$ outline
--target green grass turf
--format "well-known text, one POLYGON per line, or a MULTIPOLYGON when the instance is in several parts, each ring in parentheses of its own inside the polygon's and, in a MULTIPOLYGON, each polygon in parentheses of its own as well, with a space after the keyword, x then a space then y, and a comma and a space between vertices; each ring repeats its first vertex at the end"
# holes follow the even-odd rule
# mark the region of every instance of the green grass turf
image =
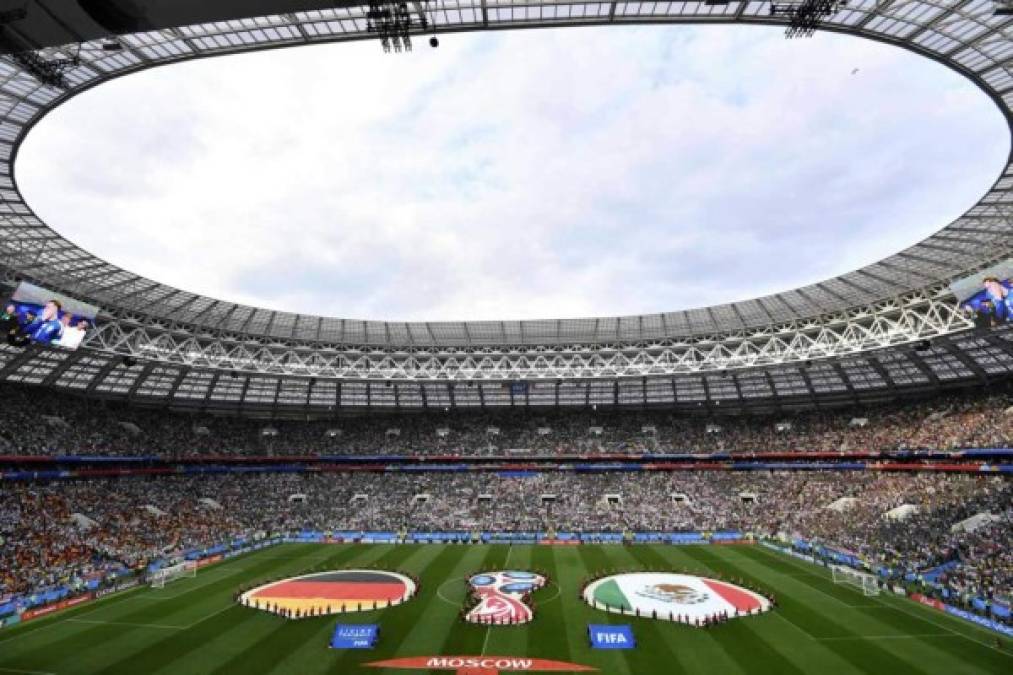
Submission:
POLYGON ((781 675, 809 673, 899 675, 931 673, 954 675, 1013 673, 1013 652, 1008 640, 998 649, 993 633, 890 594, 869 598, 854 590, 833 584, 824 570, 756 546, 594 546, 316 545, 290 544, 263 550, 200 571, 195 578, 179 580, 162 589, 140 588, 0 632, 0 673, 69 675, 75 673, 172 674, 209 673, 394 673, 360 667, 365 662, 398 656, 477 655, 529 656, 565 660, 593 666, 610 675, 767 673, 781 675), (603 614, 585 605, 578 597, 580 582, 593 574, 622 569, 667 569, 744 578, 776 593, 781 607, 762 616, 737 620, 706 630, 659 621, 603 614), (404 605, 379 611, 291 621, 233 604, 231 595, 240 584, 313 570, 365 565, 412 572, 423 581, 419 596, 404 605), (546 569, 553 582, 534 596, 538 609, 535 621, 523 627, 483 627, 464 624, 456 618, 466 593, 464 578, 480 569, 546 569), (335 622, 382 624, 382 643, 373 651, 336 651, 326 646, 335 622), (593 651, 586 644, 587 623, 632 623, 639 645, 632 651, 593 651))

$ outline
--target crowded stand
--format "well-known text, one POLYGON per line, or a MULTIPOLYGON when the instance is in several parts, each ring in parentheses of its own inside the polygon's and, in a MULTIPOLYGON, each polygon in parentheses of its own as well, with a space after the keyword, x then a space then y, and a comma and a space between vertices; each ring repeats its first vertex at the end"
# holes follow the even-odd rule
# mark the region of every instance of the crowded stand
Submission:
POLYGON ((539 411, 535 410, 490 412, 442 411, 420 414, 352 416, 312 421, 250 419, 136 409, 124 404, 81 398, 45 389, 0 385, 0 455, 139 456, 181 457, 198 456, 415 455, 465 456, 534 454, 770 452, 802 451, 834 452, 918 449, 1009 448, 1013 443, 1013 396, 1004 388, 987 394, 960 394, 919 401, 844 409, 757 416, 706 416, 666 411, 539 411))
POLYGON ((849 551, 874 567, 883 566, 899 577, 945 567, 939 581, 957 594, 993 599, 1010 597, 1013 583, 1013 485, 1008 478, 927 473, 911 475, 841 472, 681 472, 579 474, 563 472, 508 476, 492 473, 446 474, 442 473, 388 474, 368 473, 238 474, 27 482, 4 485, 0 513, 0 595, 27 592, 54 582, 72 582, 122 569, 143 569, 148 563, 185 551, 243 538, 303 532, 392 532, 402 537, 409 531, 460 532, 465 540, 482 531, 541 532, 543 537, 559 532, 706 532, 731 530, 788 541, 799 539, 849 551), (952 526, 977 514, 988 514, 987 522, 972 531, 954 531, 952 526), (886 514, 900 507, 913 507, 904 518, 891 518, 886 514))
MULTIPOLYGON (((147 571, 151 565, 233 542, 286 538, 310 531, 345 539, 379 531, 406 542, 412 532, 455 533, 455 541, 471 542, 490 532, 533 533, 534 538, 553 538, 559 533, 613 533, 618 544, 635 542, 636 533, 693 533, 734 532, 807 552, 828 551, 878 572, 885 583, 917 584, 921 591, 943 593, 984 612, 1013 598, 1013 482, 986 463, 928 472, 923 464, 895 473, 882 466, 808 466, 806 470, 640 470, 616 470, 606 464, 515 469, 494 465, 436 471, 432 467, 346 466, 314 463, 291 467, 263 464, 235 473, 223 466, 164 468, 163 473, 100 478, 70 471, 0 471, 0 610, 14 598, 56 586, 73 589, 147 571)), ((0 420, 0 462, 15 468, 30 456, 156 457, 167 458, 405 455, 470 457, 477 461, 533 454, 706 452, 832 452, 917 449, 939 450, 1011 448, 1013 411, 1007 389, 862 408, 771 416, 692 417, 667 411, 579 411, 448 413, 346 417, 314 421, 257 420, 145 410, 31 388, 4 386, 0 420)))

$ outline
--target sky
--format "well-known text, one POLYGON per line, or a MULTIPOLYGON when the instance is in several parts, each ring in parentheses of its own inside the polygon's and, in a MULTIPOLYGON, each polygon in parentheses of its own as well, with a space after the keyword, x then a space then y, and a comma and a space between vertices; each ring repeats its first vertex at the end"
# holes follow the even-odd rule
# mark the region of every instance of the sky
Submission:
POLYGON ((400 320, 524 319, 613 315, 675 310, 745 299, 829 278, 892 254, 935 232, 976 202, 998 176, 1009 153, 1009 135, 1002 117, 982 91, 943 66, 893 47, 836 34, 788 42, 776 27, 599 27, 446 36, 437 50, 420 43, 412 54, 384 54, 375 42, 295 48, 201 60, 148 70, 93 88, 50 113, 24 141, 16 166, 16 178, 31 208, 66 238, 121 267, 176 287, 246 304, 345 318, 400 320))

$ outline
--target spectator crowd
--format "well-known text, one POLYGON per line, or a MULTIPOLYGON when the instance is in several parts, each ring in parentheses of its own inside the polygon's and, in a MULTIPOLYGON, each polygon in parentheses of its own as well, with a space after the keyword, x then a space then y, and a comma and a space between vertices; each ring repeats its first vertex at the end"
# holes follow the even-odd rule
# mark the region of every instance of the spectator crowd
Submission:
POLYGON ((919 572, 957 561, 944 580, 958 591, 989 597, 1010 595, 1013 586, 1013 484, 1008 478, 927 473, 898 475, 875 472, 700 472, 569 473, 549 472, 510 477, 494 473, 289 473, 178 475, 155 478, 132 477, 3 483, 0 505, 0 594, 21 592, 111 568, 138 567, 177 551, 211 546, 238 538, 312 530, 322 532, 496 531, 533 532, 659 532, 737 530, 770 537, 801 538, 856 553, 872 564, 919 572), (952 531, 954 525, 979 514, 989 514, 992 520, 969 532, 952 531), (885 514, 899 507, 913 507, 907 517, 892 519, 885 514))
MULTIPOLYGON (((1013 484, 1008 476, 874 471, 696 471, 467 473, 310 471, 305 473, 182 474, 40 481, 0 480, 0 597, 123 568, 140 569, 152 560, 245 537, 303 531, 415 531, 662 532, 736 530, 785 539, 800 538, 851 551, 874 564, 917 573, 945 566, 939 580, 957 593, 1008 598, 1013 590, 1013 484), (957 524, 984 514, 974 528, 954 529, 957 524)), ((771 417, 692 418, 667 412, 518 412, 339 418, 320 421, 270 421, 138 410, 36 389, 3 386, 0 414, 0 453, 12 467, 25 455, 180 456, 206 455, 427 454, 451 455, 681 452, 994 448, 1011 448, 1013 421, 1008 394, 953 396, 872 408, 771 417)))
POLYGON ((1007 448, 1013 446, 1013 396, 1004 389, 988 396, 962 394, 920 401, 837 410, 758 416, 703 416, 662 410, 562 411, 443 411, 420 414, 348 416, 322 420, 268 420, 149 410, 57 393, 49 389, 0 385, 0 455, 196 456, 201 455, 373 455, 410 454, 447 455, 621 453, 820 451, 836 452, 914 449, 1007 448))

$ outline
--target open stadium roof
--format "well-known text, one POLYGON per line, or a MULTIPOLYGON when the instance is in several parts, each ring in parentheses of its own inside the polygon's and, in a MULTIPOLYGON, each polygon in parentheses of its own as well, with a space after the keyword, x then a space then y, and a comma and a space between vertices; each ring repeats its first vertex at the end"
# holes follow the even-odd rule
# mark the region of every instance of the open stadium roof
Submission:
MULTIPOLYGON (((75 3, 31 5, 26 16, 5 25, 0 52, 10 52, 15 42, 46 64, 66 60, 62 86, 41 83, 26 65, 25 53, 0 57, 0 271, 7 280, 28 279, 101 307, 105 319, 76 354, 32 349, 19 353, 0 348, 0 378, 60 386, 92 393, 162 401, 327 408, 334 405, 405 406, 466 405, 516 397, 501 382, 546 380, 545 402, 558 404, 690 402, 697 391, 704 401, 782 398, 779 377, 797 383, 803 399, 873 389, 891 392, 955 382, 983 382, 1009 373, 1010 349, 1008 330, 986 337, 958 336, 972 327, 946 285, 1013 254, 1013 165, 1009 164, 973 207, 933 236, 889 258, 838 277, 790 291, 724 305, 644 315, 541 321, 385 322, 295 314, 241 305, 179 290, 112 265, 69 242, 39 219, 19 193, 11 167, 22 139, 47 112, 78 93, 123 74, 183 60, 278 47, 372 38, 361 3, 314 0, 265 0, 230 2, 135 0, 131 3, 90 3, 92 16, 75 3), (930 338, 946 338, 930 348, 900 348, 930 338), (456 391, 453 381, 497 382, 456 391), (94 8, 116 5, 123 11, 94 15, 94 8)), ((1013 124, 1013 16, 995 14, 994 0, 853 0, 829 18, 823 28, 900 46, 949 66, 980 87, 1013 124)), ((694 23, 786 25, 783 17, 770 15, 770 2, 571 2, 528 0, 442 0, 429 8, 435 32, 597 25, 694 23)))
MULTIPOLYGON (((302 315, 241 305, 182 291, 115 267, 68 242, 34 216, 19 194, 10 168, 19 143, 37 119, 72 95, 112 78, 140 69, 192 58, 289 45, 368 38, 363 5, 340 3, 339 8, 317 9, 131 33, 117 38, 122 49, 105 51, 101 37, 80 44, 80 64, 65 71, 69 90, 43 85, 16 64, 6 60, 0 68, 4 98, 0 108, 5 214, 0 224, 2 260, 12 270, 107 309, 215 330, 312 342, 394 346, 398 345, 533 344, 645 340, 710 335, 763 327, 867 306, 915 290, 946 282, 1010 254, 1012 169, 1008 168, 976 206, 934 236, 891 257, 839 277, 786 292, 735 303, 657 314, 560 320, 451 322, 384 322, 302 315)), ((940 61, 963 74, 989 94, 1010 121, 1013 101, 1013 18, 993 15, 993 1, 942 2, 862 0, 850 3, 828 21, 826 28, 891 43, 940 61)), ((626 23, 731 22, 782 23, 770 15, 768 2, 596 2, 442 2, 433 14, 437 31, 626 23)), ((23 26, 29 38, 58 40, 57 17, 70 27, 63 36, 101 34, 103 28, 75 6, 50 16, 31 11, 23 26)), ((178 3, 178 10, 159 9, 165 2, 133 3, 151 7, 151 25, 205 16, 193 10, 202 3, 178 3)), ((252 11, 329 4, 263 1, 235 7, 236 16, 252 11)), ((45 59, 68 58, 77 53, 77 44, 43 48, 45 59)))

